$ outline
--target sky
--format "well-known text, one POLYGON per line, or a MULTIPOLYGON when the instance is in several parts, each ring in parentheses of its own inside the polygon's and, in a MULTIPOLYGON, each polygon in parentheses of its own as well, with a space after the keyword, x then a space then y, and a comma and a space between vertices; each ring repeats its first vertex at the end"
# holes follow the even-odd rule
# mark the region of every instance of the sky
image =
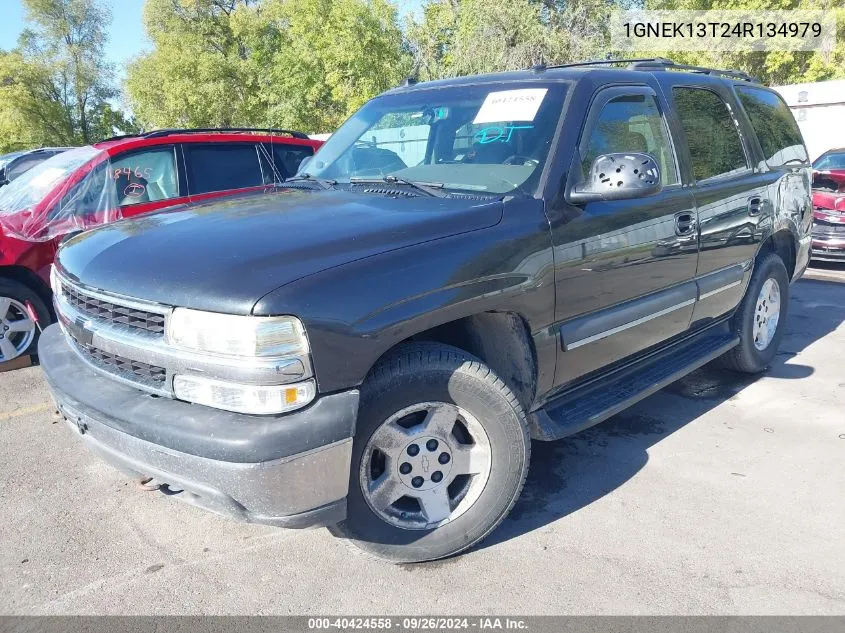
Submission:
MULTIPOLYGON (((142 25, 142 14, 143 0, 106 0, 112 7, 112 22, 108 29, 109 38, 106 48, 106 55, 109 61, 113 63, 121 78, 124 74, 123 69, 127 61, 150 46, 142 25)), ((3 18, 0 22, 0 49, 8 50, 16 46, 18 37, 25 27, 25 13, 22 0, 1 0, 3 5, 3 18)))
MULTIPOLYGON (((124 76, 123 70, 127 62, 151 45, 145 35, 142 23, 142 11, 144 0, 105 0, 112 8, 112 22, 108 29, 109 39, 106 48, 106 56, 115 67, 120 78, 124 76)), ((25 27, 25 13, 22 0, 1 0, 3 7, 3 15, 0 21, 0 49, 8 50, 16 46, 18 37, 25 27)), ((423 0, 392 0, 399 7, 400 16, 419 11, 423 0)))

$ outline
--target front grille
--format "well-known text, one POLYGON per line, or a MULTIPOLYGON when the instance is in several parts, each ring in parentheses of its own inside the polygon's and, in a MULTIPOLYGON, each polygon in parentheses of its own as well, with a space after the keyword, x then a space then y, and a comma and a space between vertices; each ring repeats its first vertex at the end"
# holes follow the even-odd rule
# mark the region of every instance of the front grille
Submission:
POLYGON ((154 383, 163 384, 166 380, 166 369, 130 359, 103 351, 93 346, 77 342, 78 347, 97 364, 105 365, 118 371, 118 373, 134 375, 146 381, 150 381, 154 383))
POLYGON ((85 291, 63 282, 62 287, 62 293, 68 303, 81 312, 98 320, 109 323, 121 325, 159 335, 164 334, 165 322, 165 315, 153 312, 132 308, 98 298, 86 293, 85 291))
POLYGON ((155 387, 162 387, 166 381, 166 369, 164 368, 134 360, 102 350, 94 346, 80 341, 75 338, 69 328, 66 332, 79 351, 89 362, 103 370, 115 374, 133 382, 137 382, 155 387))
POLYGON ((823 236, 845 236, 845 224, 829 224, 816 221, 813 228, 813 235, 818 237, 823 236))

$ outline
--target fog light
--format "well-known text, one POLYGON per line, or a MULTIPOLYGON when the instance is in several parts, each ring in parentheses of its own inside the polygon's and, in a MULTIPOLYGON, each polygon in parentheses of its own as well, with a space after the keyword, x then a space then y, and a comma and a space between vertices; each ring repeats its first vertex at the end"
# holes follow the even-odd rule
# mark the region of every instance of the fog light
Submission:
POLYGON ((313 380, 287 385, 264 386, 248 385, 214 380, 202 377, 186 375, 176 375, 173 381, 173 387, 176 398, 207 406, 245 414, 266 415, 287 412, 303 407, 314 399, 316 392, 315 384, 313 380))

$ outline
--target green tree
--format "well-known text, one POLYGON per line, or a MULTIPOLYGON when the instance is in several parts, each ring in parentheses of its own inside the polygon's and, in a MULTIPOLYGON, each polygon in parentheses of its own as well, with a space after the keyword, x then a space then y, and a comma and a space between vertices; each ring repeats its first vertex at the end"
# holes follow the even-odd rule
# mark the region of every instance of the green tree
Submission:
POLYGON ((422 17, 408 25, 408 36, 420 77, 424 79, 525 68, 541 60, 553 63, 621 57, 610 49, 609 20, 612 11, 634 8, 694 10, 721 9, 778 10, 789 9, 835 10, 838 17, 837 47, 831 52, 789 52, 785 51, 736 53, 686 52, 656 50, 636 56, 663 56, 682 63, 745 70, 770 85, 830 79, 845 77, 845 8, 840 0, 427 0, 423 6, 422 17))
POLYGON ((678 62, 709 67, 744 70, 767 85, 779 85, 836 79, 845 77, 845 9, 841 0, 645 0, 645 9, 693 10, 736 9, 761 11, 790 10, 794 9, 834 11, 837 17, 837 45, 832 52, 810 51, 778 51, 716 52, 704 51, 686 52, 654 51, 655 55, 666 56, 678 62))
POLYGON ((99 0, 24 0, 29 27, 21 34, 16 50, 0 54, 0 148, 7 150, 46 144, 85 144, 113 134, 116 128, 124 130, 130 125, 109 103, 117 94, 113 79, 113 70, 104 60, 103 50, 106 39, 104 28, 110 18, 108 8, 99 0))
POLYGON ((138 58, 129 68, 126 88, 132 109, 140 120, 151 126, 268 126, 291 127, 314 132, 332 130, 366 100, 398 82, 409 67, 394 6, 384 0, 147 0, 144 17, 147 33, 154 46, 151 52, 138 58))
POLYGON ((429 0, 423 5, 422 20, 409 23, 408 36, 421 77, 430 78, 526 68, 539 62, 558 63, 605 57, 609 42, 609 12, 615 8, 627 6, 627 0, 429 0))

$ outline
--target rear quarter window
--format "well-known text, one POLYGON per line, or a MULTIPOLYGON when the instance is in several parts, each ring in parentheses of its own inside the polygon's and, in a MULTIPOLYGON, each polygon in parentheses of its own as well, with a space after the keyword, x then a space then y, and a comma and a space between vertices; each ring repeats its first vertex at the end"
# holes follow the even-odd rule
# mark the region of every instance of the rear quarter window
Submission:
POLYGON ((263 143, 258 147, 261 155, 261 163, 264 174, 264 184, 272 184, 291 177, 296 174, 302 161, 314 155, 313 147, 305 145, 297 145, 272 142, 274 143, 263 143))
POLYGON ((736 88, 736 92, 756 134, 768 165, 774 167, 783 165, 791 160, 807 161, 808 157, 799 128, 790 110, 779 96, 775 93, 765 90, 743 86, 736 88))

